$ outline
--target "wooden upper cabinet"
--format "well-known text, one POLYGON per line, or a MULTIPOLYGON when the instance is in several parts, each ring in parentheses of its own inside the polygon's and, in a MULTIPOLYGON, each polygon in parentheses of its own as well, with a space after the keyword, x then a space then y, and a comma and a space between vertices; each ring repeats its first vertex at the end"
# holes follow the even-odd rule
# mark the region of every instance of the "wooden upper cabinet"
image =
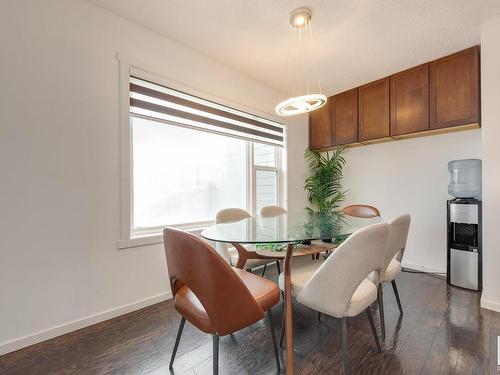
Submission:
POLYGON ((479 64, 479 47, 476 46, 457 53, 434 61, 430 63, 430 125, 431 129, 437 129, 460 125, 475 123, 479 123, 480 119, 479 64))
POLYGON ((332 146, 349 144, 358 142, 358 92, 357 88, 331 97, 332 129, 332 146))
POLYGON ((391 113, 391 135, 400 135, 414 133, 429 129, 430 116, 429 111, 429 64, 424 64, 390 76, 390 83, 391 113))
POLYGON ((366 141, 389 137, 390 135, 390 113, 389 76, 380 80, 359 87, 358 92, 359 130, 359 141, 366 141))
POLYGON ((331 114, 331 99, 329 98, 324 106, 314 111, 309 114, 309 145, 310 149, 318 149, 330 147, 332 146, 331 114))

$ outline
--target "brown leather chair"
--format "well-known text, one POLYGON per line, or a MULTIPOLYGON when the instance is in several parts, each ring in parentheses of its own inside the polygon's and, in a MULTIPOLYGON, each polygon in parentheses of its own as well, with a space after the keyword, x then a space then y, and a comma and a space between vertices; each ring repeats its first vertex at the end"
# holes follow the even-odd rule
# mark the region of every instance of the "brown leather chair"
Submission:
POLYGON ((381 216, 379 210, 375 207, 368 205, 351 205, 344 207, 342 210, 343 213, 350 216, 360 218, 372 218, 379 217, 381 216))
POLYGON ((231 267, 210 245, 199 238, 186 232, 171 228, 165 228, 163 234, 167 265, 174 301, 175 308, 182 316, 170 362, 170 368, 172 368, 186 319, 201 331, 211 334, 213 339, 213 373, 218 374, 219 337, 238 331, 262 319, 267 314, 278 372, 280 367, 279 357, 272 322, 271 308, 280 301, 280 290, 276 284, 266 279, 243 270, 231 267))

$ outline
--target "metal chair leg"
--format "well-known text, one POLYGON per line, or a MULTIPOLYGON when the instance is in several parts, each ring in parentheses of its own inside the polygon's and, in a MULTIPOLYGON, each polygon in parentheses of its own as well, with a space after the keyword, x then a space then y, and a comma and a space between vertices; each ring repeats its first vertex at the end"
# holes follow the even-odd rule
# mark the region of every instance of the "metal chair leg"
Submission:
POLYGON ((213 375, 218 375, 218 371, 219 353, 219 337, 217 334, 213 334, 212 336, 213 340, 213 375))
POLYGON ((385 331, 385 323, 384 312, 383 299, 382 284, 380 283, 378 287, 378 295, 377 295, 379 310, 380 318, 380 322, 382 334, 382 338, 384 341, 386 336, 385 331))
POLYGON ((340 319, 341 331, 341 337, 342 355, 342 359, 343 365, 344 375, 348 375, 349 373, 349 364, 347 346, 347 319, 348 318, 344 317, 340 319))
POLYGON ((169 368, 172 369, 176 354, 180 340, 183 330, 186 320, 184 317, 182 317, 180 323, 177 334, 174 346, 169 365, 169 368))
POLYGON ((371 329, 372 333, 378 349, 378 352, 381 353, 381 347, 376 329, 373 319, 371 308, 369 305, 367 309, 366 308, 367 315, 371 329))
POLYGON ((278 260, 276 260, 276 263, 278 275, 281 273, 280 261, 278 260))
POLYGON ((392 280, 391 282, 392 286, 396 299, 399 310, 401 315, 403 314, 403 311, 399 295, 395 280, 392 280))
POLYGON ((269 328, 271 333, 272 343, 275 355, 275 358, 277 369, 278 374, 280 370, 280 361, 278 349, 274 330, 272 323, 272 313, 270 308, 267 312, 268 318, 269 328))
MULTIPOLYGON (((283 347, 284 329, 285 321, 285 308, 284 303, 283 301, 283 306, 282 313, 280 330, 279 345, 281 347, 283 347)), ((284 297, 283 300, 284 302, 284 297)))
POLYGON ((318 310, 317 314, 317 318, 319 322, 321 319, 321 314, 318 310))
POLYGON ((261 276, 264 277, 267 266, 267 264, 264 264, 263 270, 261 276))

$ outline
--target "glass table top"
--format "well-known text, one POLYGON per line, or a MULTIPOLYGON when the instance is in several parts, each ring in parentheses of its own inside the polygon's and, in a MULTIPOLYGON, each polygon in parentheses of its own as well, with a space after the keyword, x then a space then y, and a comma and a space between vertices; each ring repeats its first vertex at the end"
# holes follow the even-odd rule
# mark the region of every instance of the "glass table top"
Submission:
POLYGON ((258 216, 233 222, 213 225, 203 230, 201 234, 205 239, 218 242, 255 244, 260 243, 272 243, 301 242, 313 240, 332 240, 332 242, 340 242, 353 232, 360 228, 379 221, 379 219, 358 219, 344 215, 340 212, 329 214, 313 214, 304 211, 300 212, 289 212, 276 217, 266 218, 258 216))

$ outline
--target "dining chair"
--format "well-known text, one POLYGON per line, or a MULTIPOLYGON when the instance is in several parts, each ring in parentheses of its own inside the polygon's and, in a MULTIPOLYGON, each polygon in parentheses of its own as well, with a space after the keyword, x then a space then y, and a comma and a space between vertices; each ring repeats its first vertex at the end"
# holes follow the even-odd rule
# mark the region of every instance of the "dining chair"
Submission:
POLYGON ((186 320, 202 331, 212 335, 213 347, 213 374, 218 374, 219 337, 230 334, 249 326, 264 318, 266 312, 270 331, 277 369, 279 371, 280 367, 279 356, 272 321, 271 309, 280 300, 280 291, 275 283, 256 275, 230 266, 219 255, 208 243, 189 233, 173 228, 165 228, 163 232, 164 245, 169 278, 174 300, 174 306, 181 318, 169 366, 172 369, 178 347, 186 320))
MULTIPOLYGON (((292 294, 298 302, 321 313, 340 319, 342 356, 344 372, 345 375, 349 374, 349 365, 347 349, 347 318, 356 316, 363 312, 366 313, 378 351, 381 352, 381 348, 370 307, 373 302, 377 301, 377 291, 388 241, 389 227, 388 223, 376 223, 358 230, 346 239, 326 260, 318 262, 296 262, 293 258, 291 276, 292 294)), ((279 276, 280 289, 284 290, 284 273, 279 276)))
POLYGON ((342 211, 346 215, 358 218, 371 218, 380 217, 380 211, 375 207, 368 205, 358 204, 354 204, 356 205, 349 205, 343 208, 342 211))
POLYGON ((406 245, 411 219, 410 215, 406 214, 396 217, 388 222, 389 226, 389 237, 381 275, 378 293, 379 308, 382 336, 385 340, 385 325, 382 284, 384 282, 391 282, 400 314, 402 315, 403 311, 395 279, 402 272, 402 259, 406 245))
POLYGON ((260 216, 263 217, 276 217, 281 215, 287 213, 286 209, 280 206, 276 205, 267 205, 269 206, 265 206, 260 209, 260 216))
MULTIPOLYGON (((226 208, 217 212, 216 217, 216 224, 234 222, 242 220, 246 218, 250 218, 251 216, 246 210, 239 208, 226 208)), ((225 243, 217 243, 216 248, 220 255, 232 266, 237 266, 239 255, 236 249, 225 243)), ((273 259, 247 259, 243 268, 249 270, 263 266, 262 275, 263 277, 268 265, 276 261, 273 259)), ((280 273, 279 263, 277 260, 276 262, 278 269, 278 273, 280 273)))

